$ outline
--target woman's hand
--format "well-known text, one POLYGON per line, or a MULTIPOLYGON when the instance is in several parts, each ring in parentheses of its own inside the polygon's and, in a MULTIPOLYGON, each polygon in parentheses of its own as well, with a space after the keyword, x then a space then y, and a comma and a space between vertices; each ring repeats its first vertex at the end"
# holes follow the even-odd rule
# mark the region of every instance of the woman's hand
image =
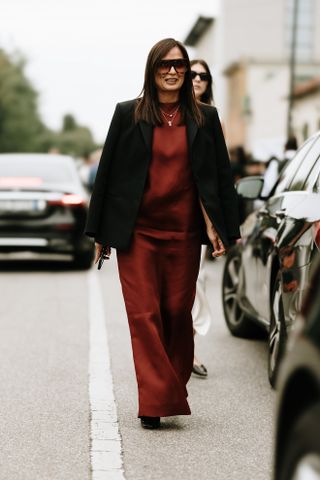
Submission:
POLYGON ((220 238, 211 221, 207 213, 201 200, 200 198, 199 200, 201 208, 204 218, 206 224, 207 234, 211 243, 212 243, 213 249, 212 256, 214 257, 218 257, 225 254, 226 250, 221 239, 220 238))
POLYGON ((214 257, 218 257, 225 254, 226 250, 218 234, 213 226, 212 225, 207 227, 207 234, 211 243, 212 243, 213 249, 212 256, 214 257))
MULTIPOLYGON (((96 242, 95 245, 95 258, 94 263, 96 264, 98 261, 101 255, 102 250, 103 246, 103 245, 96 242)), ((106 247, 106 255, 109 257, 111 255, 111 251, 110 247, 106 247)))

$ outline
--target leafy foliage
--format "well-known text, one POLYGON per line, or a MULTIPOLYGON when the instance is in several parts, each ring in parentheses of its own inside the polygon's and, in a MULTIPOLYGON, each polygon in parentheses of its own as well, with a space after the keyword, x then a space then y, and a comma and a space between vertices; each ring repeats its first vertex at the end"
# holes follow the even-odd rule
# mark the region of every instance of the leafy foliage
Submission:
POLYGON ((52 134, 52 142, 51 147, 55 147, 62 153, 70 154, 78 157, 80 156, 87 157, 89 153, 98 148, 94 141, 90 130, 86 127, 78 125, 72 114, 66 114, 63 118, 63 124, 62 129, 60 132, 52 134))
POLYGON ((29 81, 24 74, 25 60, 19 55, 13 62, 4 51, 0 49, 0 151, 4 152, 21 151, 31 152, 32 151, 39 151, 39 136, 46 130, 39 116, 37 109, 37 103, 38 97, 36 92, 29 81))
POLYGON ((74 117, 70 114, 64 114, 61 131, 56 132, 46 127, 40 117, 38 110, 38 94, 24 73, 26 61, 19 53, 10 57, 4 50, 0 49, 0 152, 45 152, 54 149, 62 153, 77 156, 86 156, 98 147, 93 139, 91 132, 87 127, 78 125, 74 117))

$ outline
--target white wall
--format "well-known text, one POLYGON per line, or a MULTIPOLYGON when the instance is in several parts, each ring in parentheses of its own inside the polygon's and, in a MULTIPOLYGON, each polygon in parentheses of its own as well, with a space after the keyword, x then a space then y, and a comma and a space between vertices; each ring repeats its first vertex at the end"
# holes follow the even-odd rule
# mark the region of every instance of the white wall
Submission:
POLYGON ((222 0, 222 5, 221 18, 224 24, 223 28, 224 32, 224 48, 223 61, 226 66, 242 57, 259 59, 260 60, 284 60, 284 38, 283 34, 284 16, 284 6, 285 0, 222 0))
POLYGON ((315 14, 314 18, 315 24, 314 23, 315 33, 314 54, 314 61, 320 62, 320 0, 314 0, 316 4, 315 9, 315 14))
POLYGON ((257 65, 253 64, 248 66, 247 77, 247 92, 250 97, 250 101, 252 112, 252 117, 248 123, 247 136, 247 142, 246 146, 248 150, 261 159, 267 159, 273 154, 281 154, 286 138, 287 112, 288 105, 287 96, 289 80, 289 71, 286 65, 269 64, 265 65, 257 65))
MULTIPOLYGON (((224 23, 224 61, 226 65, 239 59, 239 57, 245 57, 262 61, 272 60, 275 61, 286 61, 289 57, 289 47, 291 39, 290 23, 288 19, 288 0, 222 0, 221 5, 221 18, 224 23)), ((310 57, 306 61, 313 62, 320 62, 320 0, 311 0, 311 4, 314 8, 314 13, 313 17, 314 21, 312 28, 314 32, 313 41, 313 50, 310 57)), ((302 18, 306 18, 306 10, 307 4, 304 4, 304 0, 300 0, 300 7, 299 11, 301 22, 302 18)))

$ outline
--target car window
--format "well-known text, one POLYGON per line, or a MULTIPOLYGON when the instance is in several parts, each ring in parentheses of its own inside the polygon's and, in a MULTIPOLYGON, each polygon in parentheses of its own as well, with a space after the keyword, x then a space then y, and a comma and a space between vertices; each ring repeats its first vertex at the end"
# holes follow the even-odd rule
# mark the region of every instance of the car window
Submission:
POLYGON ((40 180, 42 184, 67 183, 74 181, 75 177, 74 169, 70 162, 60 158, 34 158, 27 156, 16 157, 8 155, 0 156, 0 178, 6 185, 6 179, 14 179, 15 177, 24 178, 36 178, 40 180))
POLYGON ((314 190, 316 193, 320 193, 320 173, 319 173, 314 189, 314 190))
POLYGON ((304 186, 304 190, 309 191, 315 192, 316 193, 320 193, 320 156, 319 156, 308 177, 306 181, 304 186))
POLYGON ((279 178, 276 184, 271 193, 273 195, 278 194, 286 190, 290 184, 296 172, 307 153, 311 147, 315 140, 314 137, 306 141, 287 165, 281 173, 279 178))
MULTIPOLYGON (((293 191, 306 190, 308 189, 308 183, 307 181, 310 176, 310 173, 317 162, 320 155, 320 139, 318 138, 311 147, 307 153, 306 157, 303 160, 297 170, 289 186, 288 190, 293 191)), ((310 185, 311 178, 309 184, 310 185)))

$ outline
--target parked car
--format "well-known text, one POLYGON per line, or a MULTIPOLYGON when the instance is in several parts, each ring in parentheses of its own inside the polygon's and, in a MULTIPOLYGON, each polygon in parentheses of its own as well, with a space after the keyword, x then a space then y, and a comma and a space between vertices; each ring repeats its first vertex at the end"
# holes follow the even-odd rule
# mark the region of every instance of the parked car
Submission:
POLYGON ((76 167, 72 158, 67 156, 48 154, 0 154, 0 252, 25 251, 73 254, 73 262, 76 267, 86 269, 90 268, 93 259, 94 247, 93 242, 83 234, 87 212, 88 196, 80 181, 76 167))
POLYGON ((262 206, 254 211, 246 218, 241 227, 242 239, 228 253, 224 267, 222 291, 225 320, 230 331, 234 336, 247 337, 256 335, 262 328, 268 332, 268 344, 269 348, 268 371, 270 383, 274 386, 288 333, 301 306, 301 299, 308 282, 310 267, 319 243, 320 197, 320 131, 306 141, 282 172, 268 198, 260 198, 263 185, 263 177, 247 177, 240 180, 236 186, 241 199, 262 200, 262 206))
POLYGON ((320 480, 320 255, 318 255, 311 280, 310 287, 303 303, 302 311, 298 315, 295 323, 295 327, 291 334, 287 343, 287 350, 279 374, 279 393, 276 420, 276 436, 274 460, 274 480, 320 480))

